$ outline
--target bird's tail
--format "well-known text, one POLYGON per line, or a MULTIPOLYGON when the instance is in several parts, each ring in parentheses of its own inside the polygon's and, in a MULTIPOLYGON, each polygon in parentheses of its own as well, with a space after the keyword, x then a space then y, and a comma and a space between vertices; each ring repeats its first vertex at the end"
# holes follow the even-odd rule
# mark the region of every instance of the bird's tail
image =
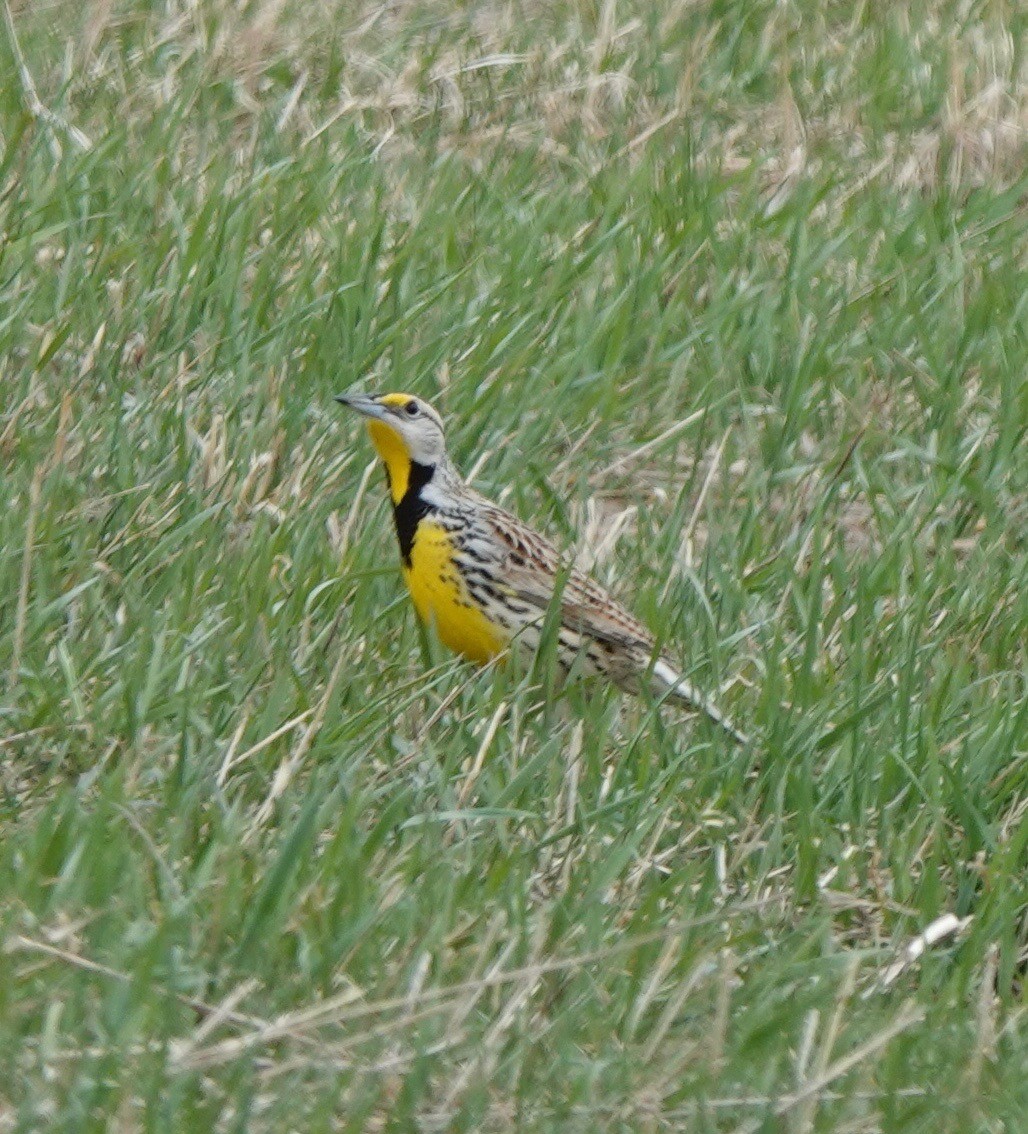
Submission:
POLYGON ((652 675, 655 691, 665 694, 684 703, 693 709, 703 713, 727 733, 738 744, 747 745, 750 739, 735 726, 731 720, 707 697, 663 659, 658 659, 652 670, 652 675))

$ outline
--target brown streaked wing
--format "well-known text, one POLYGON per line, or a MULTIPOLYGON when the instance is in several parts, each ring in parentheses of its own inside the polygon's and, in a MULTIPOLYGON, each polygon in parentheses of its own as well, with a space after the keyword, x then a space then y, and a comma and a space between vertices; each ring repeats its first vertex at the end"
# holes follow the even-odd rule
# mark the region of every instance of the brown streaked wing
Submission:
POLYGON ((647 628, 592 578, 573 566, 569 567, 550 540, 523 524, 519 519, 491 503, 482 513, 504 557, 498 566, 500 574, 517 598, 538 608, 541 615, 545 613, 553 596, 559 571, 568 568, 561 599, 563 621, 571 628, 590 637, 622 648, 641 649, 648 654, 653 648, 654 640, 647 628))

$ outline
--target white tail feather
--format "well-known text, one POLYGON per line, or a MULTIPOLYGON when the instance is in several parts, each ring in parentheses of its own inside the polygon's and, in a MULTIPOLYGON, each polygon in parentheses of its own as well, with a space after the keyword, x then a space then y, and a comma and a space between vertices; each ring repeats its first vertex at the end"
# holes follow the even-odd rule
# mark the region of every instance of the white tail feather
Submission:
POLYGON ((747 745, 750 741, 715 704, 686 679, 676 672, 670 664, 663 659, 658 659, 653 668, 652 674, 657 691, 667 693, 671 696, 684 702, 692 708, 702 712, 727 733, 740 745, 747 745))

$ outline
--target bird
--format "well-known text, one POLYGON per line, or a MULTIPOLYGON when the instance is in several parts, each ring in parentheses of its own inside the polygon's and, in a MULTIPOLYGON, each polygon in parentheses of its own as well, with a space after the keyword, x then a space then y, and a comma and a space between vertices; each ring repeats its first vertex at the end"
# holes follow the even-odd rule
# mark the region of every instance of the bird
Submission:
POLYGON ((559 625, 556 630, 556 658, 562 669, 604 678, 624 690, 670 699, 706 715, 740 746, 749 740, 714 702, 685 678, 658 647, 651 632, 598 582, 565 558, 550 540, 466 484, 447 454, 442 417, 426 400, 407 393, 350 393, 337 395, 336 400, 364 417, 373 446, 384 466, 404 578, 419 619, 432 626, 445 647, 480 665, 506 654, 513 643, 530 654, 539 648, 547 612, 559 590, 559 625))

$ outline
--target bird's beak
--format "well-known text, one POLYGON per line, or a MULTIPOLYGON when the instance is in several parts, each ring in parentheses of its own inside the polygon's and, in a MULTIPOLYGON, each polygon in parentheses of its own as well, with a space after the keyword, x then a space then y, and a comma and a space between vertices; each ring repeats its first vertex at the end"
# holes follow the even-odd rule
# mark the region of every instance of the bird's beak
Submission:
POLYGON ((335 400, 344 405, 371 419, 382 420, 386 417, 386 410, 374 396, 358 393, 352 393, 343 395, 337 395, 335 400))

